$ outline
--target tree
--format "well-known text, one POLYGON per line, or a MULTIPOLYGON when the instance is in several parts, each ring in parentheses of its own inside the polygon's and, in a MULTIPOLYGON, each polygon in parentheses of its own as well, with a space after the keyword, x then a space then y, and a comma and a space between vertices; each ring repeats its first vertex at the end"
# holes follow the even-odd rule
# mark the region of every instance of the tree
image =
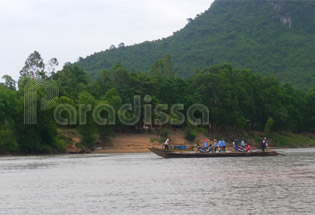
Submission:
POLYGON ((16 90, 16 83, 14 79, 10 76, 9 75, 5 75, 1 78, 5 80, 4 85, 5 86, 10 89, 15 90, 16 90))
POLYGON ((44 78, 46 77, 45 70, 45 65, 42 58, 41 57, 40 53, 36 51, 34 51, 26 60, 24 66, 20 72, 20 79, 25 78, 23 77, 36 78, 44 78))
POLYGON ((56 68, 59 64, 58 60, 55 58, 51 58, 53 59, 50 59, 46 65, 47 74, 45 74, 49 77, 55 74, 55 72, 56 68))
POLYGON ((130 91, 130 79, 128 71, 118 62, 113 69, 111 73, 111 78, 113 85, 117 90, 119 94, 120 95, 124 98, 130 101, 132 101, 133 97, 132 93, 130 91))
POLYGON ((119 44, 118 47, 121 48, 125 47, 125 44, 123 42, 119 44))
POLYGON ((307 111, 305 122, 308 126, 308 128, 309 130, 314 132, 315 130, 315 84, 313 84, 313 86, 309 91, 307 94, 306 98, 307 100, 306 109, 306 113, 307 111))
POLYGON ((189 22, 187 23, 190 23, 194 20, 191 18, 190 18, 185 19, 189 22))
POLYGON ((35 51, 26 59, 24 66, 20 72, 20 80, 26 78, 45 79, 49 77, 53 74, 54 74, 56 66, 59 64, 56 58, 53 58, 45 65, 43 60, 39 52, 35 51))
POLYGON ((77 103, 80 105, 78 115, 79 113, 79 121, 80 125, 78 126, 78 130, 81 136, 81 140, 80 145, 90 150, 94 150, 96 145, 96 135, 95 137, 96 129, 96 124, 92 116, 92 111, 95 106, 96 102, 93 96, 88 93, 88 92, 83 91, 78 95, 78 99, 77 103))
POLYGON ((163 59, 156 60, 153 64, 151 68, 151 75, 154 76, 166 77, 170 77, 174 75, 172 65, 171 55, 170 54, 166 54, 163 58, 163 59))
POLYGON ((265 125, 264 130, 265 134, 271 133, 270 132, 274 124, 274 121, 272 117, 269 117, 265 125))
MULTIPOLYGON (((17 112, 15 115, 15 128, 20 151, 26 154, 36 154, 59 153, 65 151, 65 145, 58 140, 57 126, 56 122, 54 118, 54 109, 52 108, 48 110, 41 110, 38 108, 36 112, 37 116, 37 125, 24 125, 24 98, 19 96, 17 112)), ((42 98, 46 96, 46 92, 42 89, 37 90, 37 107, 40 107, 40 103, 42 98)))
POLYGON ((87 89, 87 85, 88 85, 90 80, 88 75, 81 69, 76 65, 65 65, 61 71, 60 71, 55 75, 53 77, 57 82, 59 86, 61 96, 66 96, 70 98, 76 99, 79 93, 87 89))

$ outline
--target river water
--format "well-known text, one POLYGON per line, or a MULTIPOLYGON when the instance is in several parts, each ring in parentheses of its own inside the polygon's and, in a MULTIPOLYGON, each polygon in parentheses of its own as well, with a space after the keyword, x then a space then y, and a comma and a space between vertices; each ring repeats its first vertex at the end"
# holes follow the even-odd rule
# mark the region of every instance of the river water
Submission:
POLYGON ((276 214, 315 214, 315 149, 291 149, 289 150, 278 150, 286 156, 270 157, 242 158, 165 159, 161 158, 151 153, 137 154, 74 155, 52 156, 6 157, 0 157, 0 214, 6 214, 10 215, 21 214, 143 214, 276 214))

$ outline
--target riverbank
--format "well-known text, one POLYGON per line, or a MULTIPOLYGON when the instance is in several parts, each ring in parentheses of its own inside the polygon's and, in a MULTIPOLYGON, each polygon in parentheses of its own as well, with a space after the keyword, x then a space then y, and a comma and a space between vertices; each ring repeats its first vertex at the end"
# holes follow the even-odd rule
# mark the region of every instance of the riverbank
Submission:
MULTIPOLYGON (((62 130, 58 132, 65 137, 68 143, 66 148, 69 153, 84 153, 88 152, 93 153, 142 153, 149 152, 148 148, 162 148, 164 138, 159 135, 157 131, 146 132, 138 134, 139 133, 116 133, 115 136, 109 138, 107 145, 101 144, 101 140, 97 140, 99 144, 95 151, 88 151, 84 149, 77 148, 76 146, 80 141, 80 137, 76 130, 62 130)), ((270 148, 302 148, 315 147, 315 134, 311 133, 296 134, 290 133, 272 133, 267 136, 269 140, 269 144, 270 148)), ((186 141, 184 131, 178 129, 170 131, 169 135, 172 141, 171 142, 172 145, 185 145, 189 147, 196 146, 197 140, 202 144, 205 139, 209 139, 211 144, 213 140, 212 136, 200 133, 193 142, 186 141)), ((250 143, 254 147, 259 148, 262 140, 265 134, 261 132, 251 132, 249 133, 242 133, 239 138, 244 137, 246 143, 250 143)), ((221 137, 225 137, 228 146, 228 150, 233 150, 232 145, 232 141, 236 134, 220 134, 221 137)))

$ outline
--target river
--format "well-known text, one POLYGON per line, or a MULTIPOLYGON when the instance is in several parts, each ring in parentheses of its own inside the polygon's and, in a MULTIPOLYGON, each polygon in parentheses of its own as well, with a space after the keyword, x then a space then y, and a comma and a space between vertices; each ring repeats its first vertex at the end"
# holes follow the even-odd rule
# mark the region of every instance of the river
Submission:
POLYGON ((48 156, 0 157, 0 214, 16 215, 35 214, 131 214, 233 214, 315 214, 315 149, 282 149, 278 151, 286 155, 275 157, 232 158, 176 159, 163 159, 151 153, 135 154, 70 155, 48 156))

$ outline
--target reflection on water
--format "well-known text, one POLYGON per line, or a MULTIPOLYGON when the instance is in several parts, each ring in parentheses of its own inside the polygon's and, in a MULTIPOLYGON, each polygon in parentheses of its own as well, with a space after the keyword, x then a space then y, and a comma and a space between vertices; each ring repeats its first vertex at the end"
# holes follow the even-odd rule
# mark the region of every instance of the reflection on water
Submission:
POLYGON ((162 159, 151 153, 145 154, 81 155, 13 157, 0 157, 0 214, 145 214, 297 214, 315 214, 315 149, 292 149, 290 150, 279 150, 286 156, 270 157, 242 158, 167 159, 162 159))

